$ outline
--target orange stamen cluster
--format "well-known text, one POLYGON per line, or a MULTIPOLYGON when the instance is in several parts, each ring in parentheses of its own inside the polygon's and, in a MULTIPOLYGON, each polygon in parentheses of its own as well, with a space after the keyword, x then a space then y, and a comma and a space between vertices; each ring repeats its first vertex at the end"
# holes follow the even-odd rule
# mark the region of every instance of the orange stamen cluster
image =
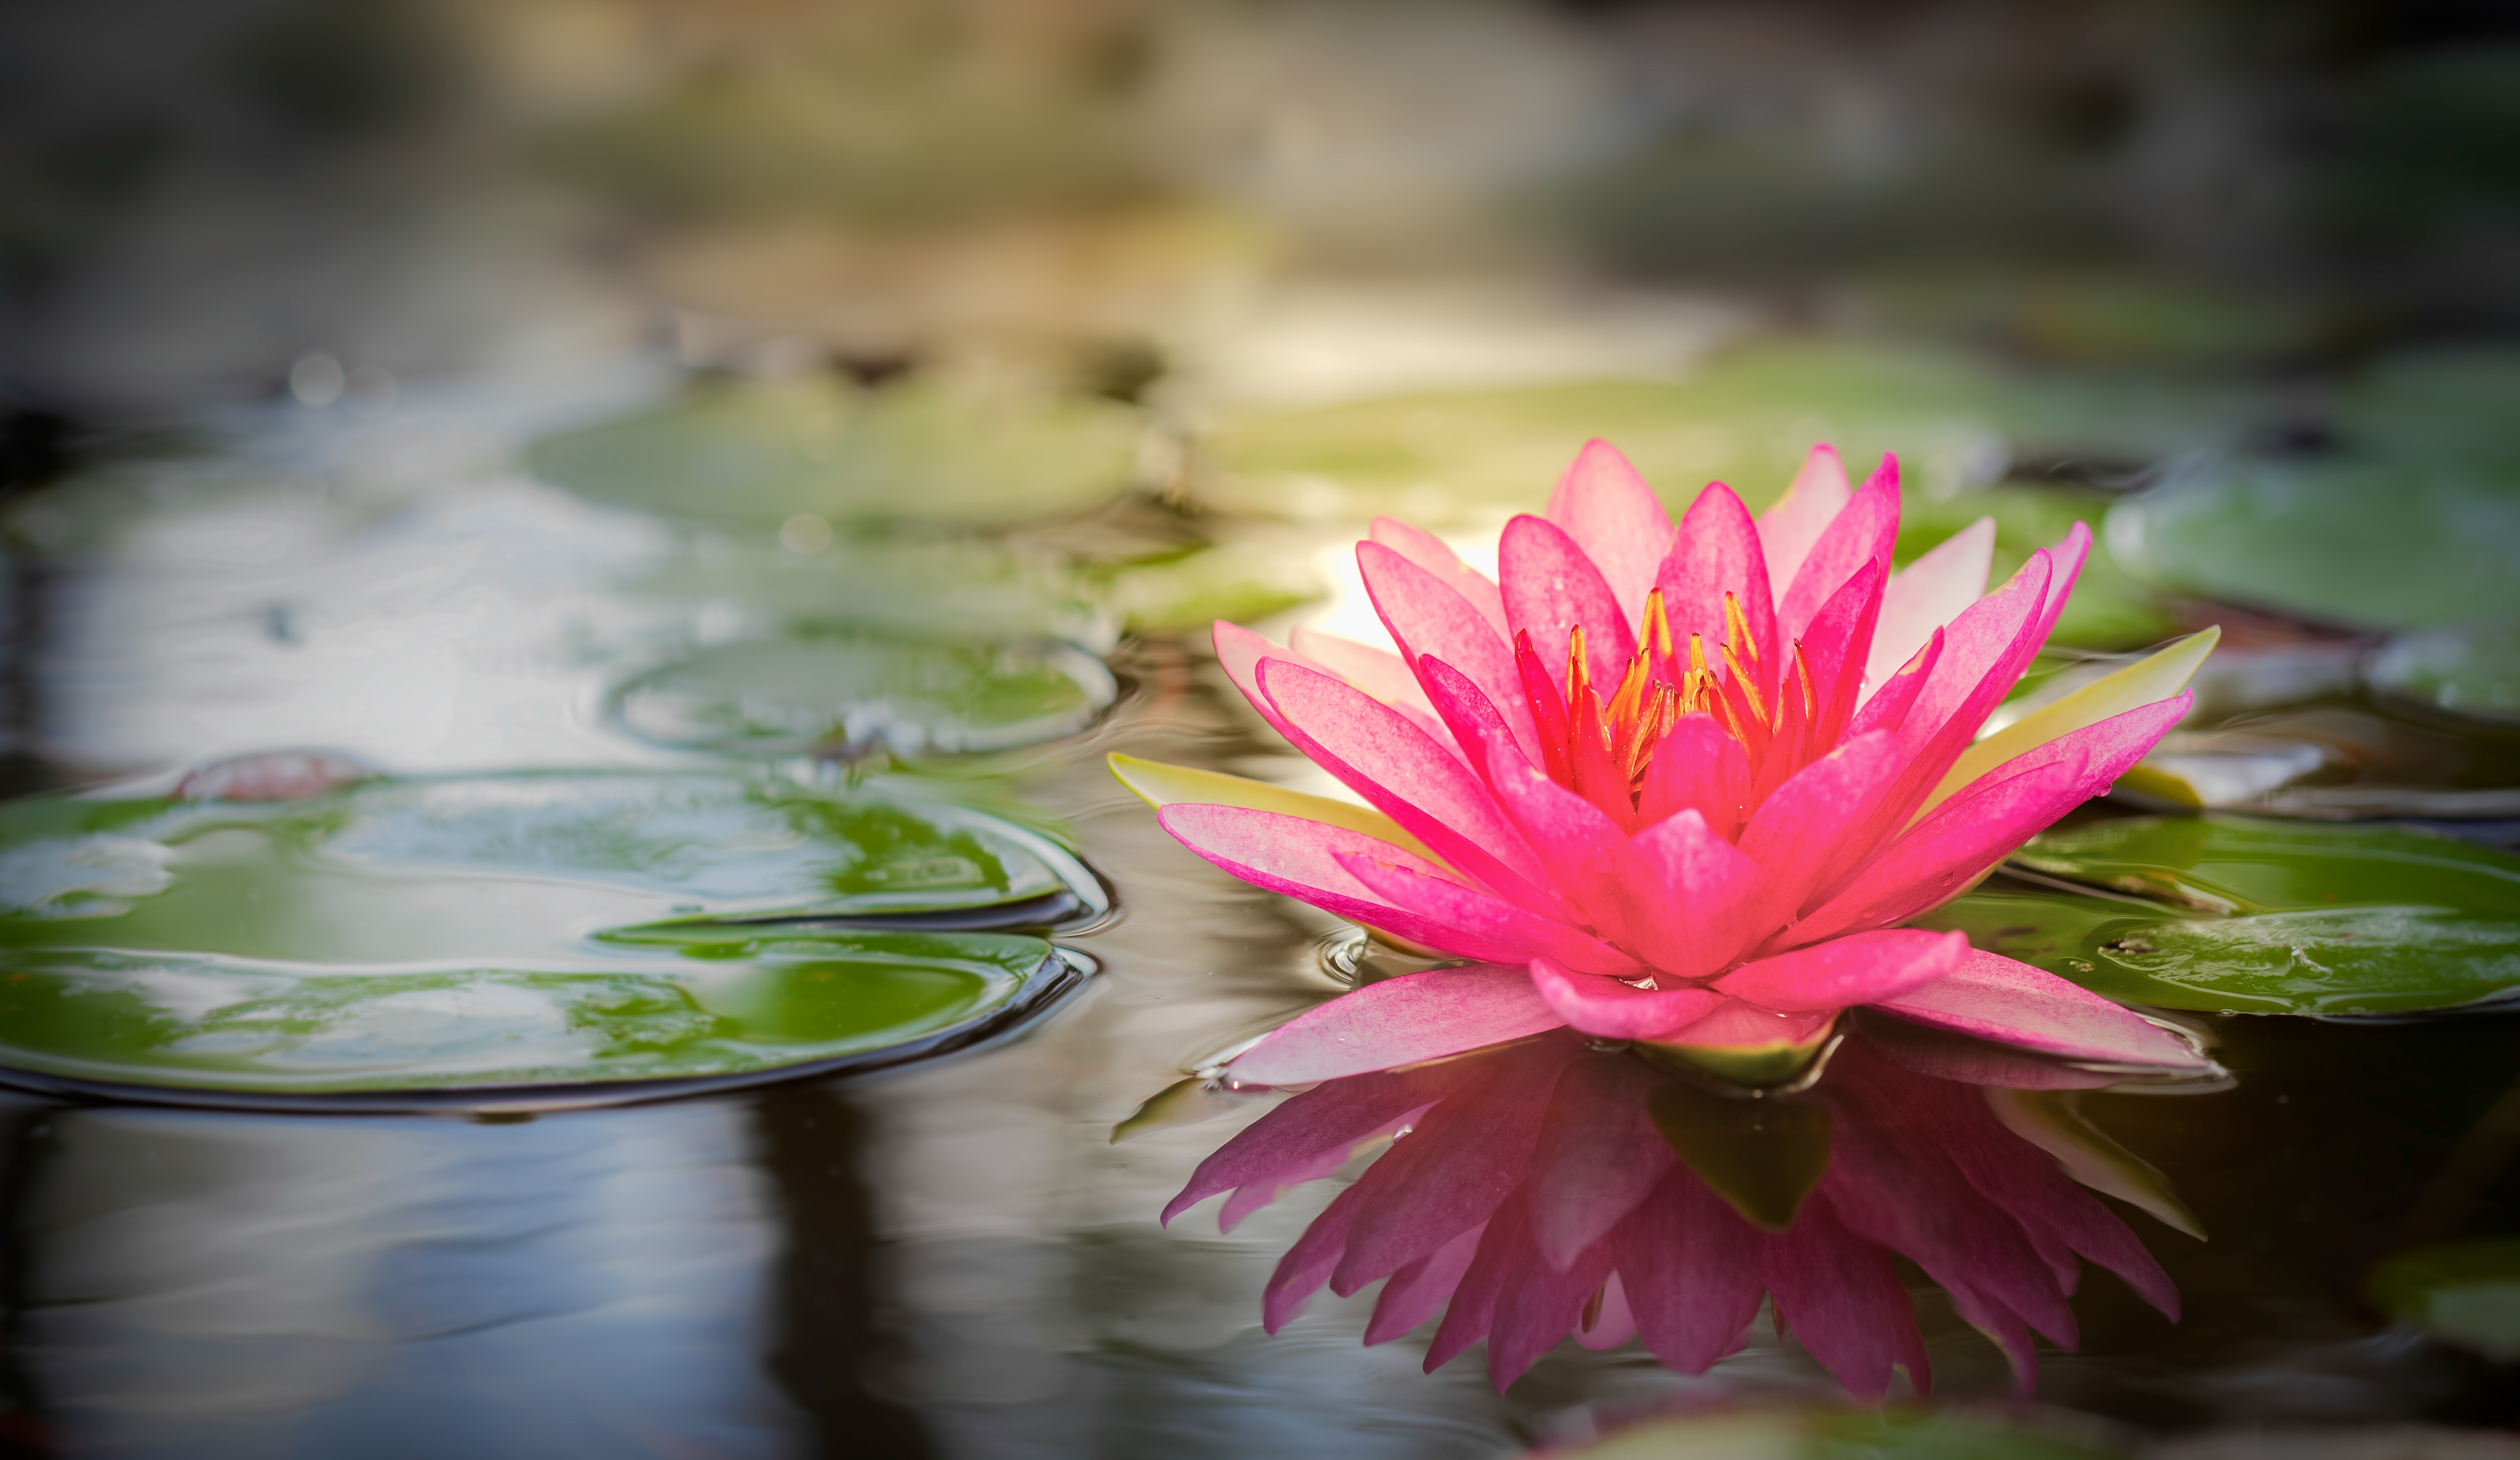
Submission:
POLYGON ((1817 690, 1800 643, 1794 643, 1782 686, 1771 681, 1737 597, 1725 594, 1725 639, 1711 661, 1700 634, 1690 633, 1684 654, 1673 632, 1660 589, 1649 594, 1632 661, 1605 702, 1591 678, 1584 630, 1577 625, 1570 635, 1562 686, 1547 682, 1526 634, 1516 642, 1526 691, 1539 726, 1549 775, 1619 815, 1637 807, 1657 749, 1683 717, 1706 714, 1744 750, 1750 783, 1764 789, 1801 764, 1819 709, 1817 690))

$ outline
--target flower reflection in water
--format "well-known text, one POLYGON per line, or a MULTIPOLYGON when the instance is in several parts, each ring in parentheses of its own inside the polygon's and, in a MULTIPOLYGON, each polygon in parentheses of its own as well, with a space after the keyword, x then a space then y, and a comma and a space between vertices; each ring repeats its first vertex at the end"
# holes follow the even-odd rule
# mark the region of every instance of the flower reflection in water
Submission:
MULTIPOLYGON (((1902 1369, 1920 1394, 1931 1384, 1926 1351, 1893 1255, 1908 1258, 1947 1291, 1958 1313, 2002 1348, 2025 1393, 2035 1381, 2034 1334, 2070 1348, 2078 1336, 2069 1303, 2084 1259, 2117 1271, 2151 1305, 2176 1319, 2179 1298, 2162 1269, 2124 1222, 2065 1172, 2072 1170, 2193 1230, 2173 1201, 2110 1177, 2106 1138, 2034 1123, 2043 1088, 2097 1084, 2109 1078, 1887 1031, 1850 1039, 1807 1090, 1751 1099, 1674 1077, 1632 1052, 1562 1030, 1451 1060, 1329 1081, 1286 1099, 1202 1164, 1163 1219, 1222 1192, 1224 1228, 1385 1139, 1401 1137, 1329 1204, 1281 1261, 1265 1292, 1264 1322, 1273 1334, 1323 1285, 1343 1296, 1383 1281, 1365 1342, 1395 1340, 1445 1309, 1425 1360, 1429 1371, 1484 1339, 1491 1380, 1502 1390, 1570 1333, 1587 1348, 1610 1349, 1634 1337, 1671 1368, 1697 1373, 1740 1348, 1765 1296, 1778 1323, 1856 1395, 1880 1396, 1902 1369)), ((2117 1152, 2119 1172, 2145 1170, 2117 1152)))

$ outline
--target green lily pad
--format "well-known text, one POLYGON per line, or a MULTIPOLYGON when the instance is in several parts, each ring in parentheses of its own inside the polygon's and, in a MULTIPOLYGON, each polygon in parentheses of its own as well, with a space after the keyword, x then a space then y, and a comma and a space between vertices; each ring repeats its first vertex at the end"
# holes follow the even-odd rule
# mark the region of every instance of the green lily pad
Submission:
POLYGON ((285 804, 39 798, 0 808, 0 1065, 48 1079, 264 1093, 732 1078, 776 1068, 904 1057, 998 1028, 1074 978, 1074 966, 1039 938, 979 929, 1036 927, 1097 913, 1107 905, 1092 874, 1047 836, 883 781, 844 793, 773 777, 653 773, 555 773, 372 780, 285 804))
POLYGON ((2502 1237, 2431 1246, 2399 1255, 2380 1264, 2367 1279, 2366 1290, 2376 1306, 2443 1341, 2485 1353, 2501 1363, 2520 1359, 2520 1238, 2502 1237))
POLYGON ((2520 617, 2520 575, 2510 571, 2510 544, 2520 540, 2520 472, 2507 465, 2457 465, 2422 460, 2355 459, 2300 463, 2229 462, 2117 505, 2108 515, 2104 540, 2120 559, 2138 572, 2184 592, 2282 610, 2319 621, 2385 629, 2408 629, 2520 617))
POLYGON ((652 743, 676 748, 756 755, 861 754, 879 748, 905 756, 997 752, 1069 735, 1088 727, 1116 699, 1117 684, 1100 660, 1072 645, 1041 642, 962 644, 855 636, 847 638, 776 640, 721 645, 631 678, 613 690, 610 710, 623 729, 652 743))
POLYGON ((188 953, 150 954, 104 949, 31 949, 11 956, 0 986, 0 1081, 177 1098, 334 1097, 355 1109, 432 1091, 470 1104, 541 1105, 592 1103, 785 1074, 890 1064, 959 1046, 1006 1027, 1074 982, 1078 969, 1044 940, 1008 933, 823 932, 752 940, 742 953, 554 958, 524 966, 322 967, 188 953), (542 1086, 591 1086, 553 1094, 542 1086))
POLYGON ((562 951, 594 929, 672 919, 946 920, 960 926, 1034 927, 1104 906, 1094 876, 1047 836, 882 779, 845 793, 771 776, 640 773, 531 773, 518 774, 377 779, 298 802, 247 804, 39 798, 0 807, 0 947, 110 946, 131 950, 190 950, 259 958, 353 962, 513 957, 521 947, 562 951))
POLYGON ((1117 640, 1116 627, 1079 575, 1056 553, 1024 553, 985 538, 832 540, 812 553, 790 552, 766 533, 732 542, 710 539, 673 556, 628 585, 645 596, 708 607, 727 604, 742 614, 742 629, 763 634, 796 630, 856 631, 947 641, 1053 638, 1105 650, 1117 640))
POLYGON ((1124 491, 1132 479, 1145 420, 1134 408, 1097 400, 1002 401, 917 379, 870 392, 819 376, 768 383, 703 382, 652 411, 546 437, 528 449, 528 465, 539 477, 584 495, 683 517, 775 528, 802 514, 837 523, 906 521, 982 524, 1032 520, 1087 508, 1124 491))
POLYGON ((1965 931, 1974 946, 2040 966, 2121 1001, 2181 1008, 2300 1014, 2396 1013, 2449 1007, 2498 997, 2520 984, 2520 861, 2482 847, 2399 827, 2289 823, 2210 817, 2105 821, 2034 839, 2012 863, 2036 874, 2096 890, 2031 889, 2002 878, 1917 920, 1917 926, 1965 931))
POLYGON ((2520 624, 2445 629, 2399 636, 2373 655, 2364 672, 2368 684, 2384 694, 2455 715, 2504 725, 2520 725, 2520 624))

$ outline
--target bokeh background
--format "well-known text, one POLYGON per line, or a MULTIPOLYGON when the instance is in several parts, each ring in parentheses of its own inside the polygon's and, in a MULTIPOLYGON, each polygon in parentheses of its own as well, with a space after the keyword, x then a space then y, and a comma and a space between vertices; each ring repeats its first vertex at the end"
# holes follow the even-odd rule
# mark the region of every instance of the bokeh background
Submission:
MULTIPOLYGON (((1586 434, 1617 440, 1676 501, 1717 476, 1765 501, 1813 439, 1904 459, 1918 544, 1994 509, 2009 555, 2138 492, 2064 639, 2098 651, 2150 643, 2182 626, 2182 594, 2365 631, 2520 613, 2512 399, 2520 372, 2520 11, 2491 3, 1597 4, 1301 3, 292 0, 28 0, 0 17, 0 451, 15 489, 211 435, 391 419, 470 381, 470 400, 524 401, 494 450, 630 389, 622 371, 728 386, 698 429, 759 460, 661 459, 655 440, 538 465, 542 477, 700 520, 883 520, 947 477, 987 499, 928 514, 997 523, 1138 493, 1239 521, 1347 527, 1380 510, 1469 533, 1532 503, 1586 434), (768 460, 862 407, 891 422, 844 489, 768 460)), ((1150 625, 1318 591, 1320 575, 1240 557, 1105 595, 1123 620, 1150 625)), ((446 422, 364 454, 445 474, 446 422)), ((62 525, 40 510, 18 528, 39 550, 62 525)))
MULTIPOLYGON (((706 775, 904 774, 1072 837, 1119 896, 1090 994, 1025 1040, 894 1079, 495 1126, 0 1104, 0 1449, 149 1455, 320 1453, 1497 1454, 1691 1389, 1636 1355, 1558 1354, 1502 1398, 1463 1363, 1423 1379, 1409 1346, 1359 1350, 1357 1303, 1262 1337, 1256 1294, 1321 1188, 1222 1238, 1151 1222, 1224 1124, 1109 1136, 1149 1095, 1337 986, 1320 954, 1330 921, 1197 865, 1101 769, 1109 748, 1316 786, 1203 657, 1209 619, 1370 630, 1346 546, 1382 511, 1473 547, 1544 495, 1586 436, 1618 442, 1676 507, 1715 477, 1763 506, 1817 440, 1903 466, 1905 557, 1992 513, 2001 572, 2082 518, 2101 540, 2034 691, 2208 623, 2225 631, 2193 718, 2141 774, 2152 804, 2421 822, 2492 845, 2520 840, 2520 7, 2478 0, 1953 0, 1637 4, 1470 0, 13 0, 0 39, 0 792, 172 784, 203 760, 314 745, 398 773, 671 766, 706 775)), ((2362 1296, 2371 1263, 2406 1242, 2513 1226, 2509 1020, 2412 1027, 2223 1020, 2238 1088, 2184 1101, 2108 1095, 2105 1119, 2190 1193, 2218 1240, 2169 1258, 2192 1306, 2176 1332, 2095 1283, 2081 1355, 2048 1354, 2046 1401, 2150 1430, 2513 1421, 2509 1365, 2422 1345, 2362 1296)), ((1944 1394, 2001 1397, 2000 1362, 1946 1307, 1926 1312, 1944 1394)), ((1765 1339, 1706 1383, 1834 1393, 1786 1341, 1765 1339)))

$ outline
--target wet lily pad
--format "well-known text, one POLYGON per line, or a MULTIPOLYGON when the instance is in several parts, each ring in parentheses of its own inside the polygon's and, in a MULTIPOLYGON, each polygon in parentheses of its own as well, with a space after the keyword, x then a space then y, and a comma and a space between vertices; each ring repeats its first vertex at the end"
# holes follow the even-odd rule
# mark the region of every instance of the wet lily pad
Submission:
POLYGON ((68 949, 20 951, 0 980, 0 1081, 227 1103, 242 1095, 372 1107, 431 1092, 470 1105, 551 1106, 648 1096, 787 1074, 896 1063, 959 1046, 1005 1028, 1074 983, 1079 968, 1044 940, 1007 933, 812 932, 644 956, 557 958, 528 966, 321 967, 196 954, 68 949))
POLYGON ((848 638, 773 640, 721 645, 633 677, 612 692, 611 712, 625 730, 652 743, 675 748, 755 755, 832 754, 847 757, 881 749, 905 756, 982 753, 1015 748, 1074 733, 1092 724, 1116 698, 1116 683, 1100 660, 1073 645, 1044 642, 962 644, 852 635, 848 638))
POLYGON ((2445 629, 2399 636, 2374 654, 2365 669, 2366 682, 2381 693, 2453 715, 2504 725, 2520 725, 2520 624, 2445 629))
POLYGON ((584 495, 688 518, 775 527, 806 514, 832 524, 880 521, 993 523, 1033 520, 1090 507, 1129 486, 1145 422, 1134 408, 1093 400, 1028 401, 987 399, 929 380, 912 380, 878 390, 859 390, 829 376, 761 383, 704 382, 650 412, 548 436, 528 449, 528 465, 539 477, 584 495))
POLYGON ((1074 966, 1038 937, 978 929, 1039 928, 1095 915, 1107 905, 1092 873, 1043 834, 882 781, 848 793, 767 776, 615 772, 374 779, 291 803, 49 798, 0 808, 0 1063, 27 1078, 256 1093, 739 1078, 777 1068, 904 1058, 999 1028, 1074 979, 1074 966))
POLYGON ((2270 1013, 2343 1014, 2411 1012, 2490 1000, 2520 985, 2520 860, 2470 844, 2398 827, 2284 823, 2213 817, 2108 821, 2035 839, 2012 863, 2055 884, 2037 888, 2001 878, 1920 919, 1919 926, 1966 931, 1973 945, 2053 971, 2112 998, 2157 1006, 2270 1013))
POLYGON ((2453 465, 2423 460, 2344 459, 2304 463, 2226 462, 2112 508, 2103 533, 2106 546, 2136 571, 2184 592, 2285 611, 2318 621, 2383 629, 2408 629, 2520 617, 2520 575, 2510 571, 2510 544, 2520 540, 2520 476, 2509 466, 2453 465))
POLYGON ((2479 1351, 2503 1363, 2520 1359, 2520 1238, 2502 1237, 2439 1245, 2403 1253, 2380 1264, 2365 1284, 2375 1305, 2443 1341, 2479 1351))

